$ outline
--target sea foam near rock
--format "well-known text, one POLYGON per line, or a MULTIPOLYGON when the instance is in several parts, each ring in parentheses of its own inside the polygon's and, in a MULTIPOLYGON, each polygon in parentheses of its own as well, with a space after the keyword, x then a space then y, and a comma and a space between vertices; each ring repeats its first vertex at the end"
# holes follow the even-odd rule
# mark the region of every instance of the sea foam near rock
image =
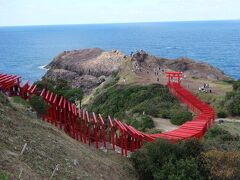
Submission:
POLYGON ((47 70, 49 69, 45 67, 48 65, 41 65, 43 66, 39 66, 38 68, 43 70, 47 70))

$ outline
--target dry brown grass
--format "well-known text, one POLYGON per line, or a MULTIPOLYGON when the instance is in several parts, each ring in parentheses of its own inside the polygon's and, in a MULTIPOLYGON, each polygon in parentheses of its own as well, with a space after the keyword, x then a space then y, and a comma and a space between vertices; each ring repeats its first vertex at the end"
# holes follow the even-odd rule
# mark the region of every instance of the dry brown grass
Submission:
POLYGON ((0 173, 7 175, 11 179, 17 179, 22 169, 21 179, 48 179, 52 173, 57 164, 60 164, 59 169, 53 179, 131 179, 135 179, 135 172, 129 160, 114 152, 110 151, 106 153, 101 150, 97 151, 92 147, 90 147, 74 140, 64 133, 51 125, 38 119, 33 119, 27 115, 25 111, 17 109, 14 105, 4 103, 4 106, 0 101, 0 173), (19 155, 25 143, 27 143, 27 147, 22 156, 19 155))

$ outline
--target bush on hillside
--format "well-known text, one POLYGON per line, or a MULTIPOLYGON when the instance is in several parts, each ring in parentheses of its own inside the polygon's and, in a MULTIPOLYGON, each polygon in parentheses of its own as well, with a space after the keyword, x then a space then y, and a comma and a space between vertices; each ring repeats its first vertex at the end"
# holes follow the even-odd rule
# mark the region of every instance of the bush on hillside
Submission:
POLYGON ((200 166, 200 162, 198 157, 199 157, 203 149, 202 144, 198 140, 192 139, 185 142, 180 142, 175 144, 168 141, 162 140, 157 140, 154 142, 144 144, 141 150, 133 153, 131 157, 134 166, 139 174, 139 179, 164 179, 162 180, 169 179, 178 179, 182 180, 189 179, 205 179, 204 175, 206 174, 205 169, 200 166))
POLYGON ((83 98, 83 94, 84 96, 82 89, 78 88, 73 88, 69 86, 68 82, 62 79, 59 79, 55 81, 52 81, 48 79, 44 79, 40 81, 38 81, 34 84, 37 84, 39 92, 38 93, 39 96, 41 92, 44 88, 60 96, 63 96, 68 100, 73 103, 74 103, 77 101, 79 101, 81 106, 81 102, 83 98))
POLYGON ((209 169, 209 179, 240 179, 240 168, 239 170, 240 164, 240 152, 223 152, 215 150, 211 150, 203 154, 202 159, 207 169, 209 169))
POLYGON ((240 149, 240 137, 237 135, 233 135, 228 132, 221 127, 222 126, 216 125, 214 127, 208 130, 204 137, 204 141, 205 149, 215 149, 221 151, 239 151, 240 149))
POLYGON ((37 112, 38 116, 42 116, 47 114, 48 106, 47 104, 41 96, 32 96, 29 103, 30 103, 31 107, 37 112))
POLYGON ((192 113, 191 113, 186 110, 184 111, 183 109, 177 108, 179 109, 175 109, 171 111, 171 123, 175 125, 181 125, 188 121, 192 120, 193 116, 192 117, 192 113))
POLYGON ((43 79, 40 81, 38 81, 33 84, 37 85, 38 88, 36 89, 38 90, 37 94, 40 95, 41 92, 44 88, 50 91, 55 93, 55 82, 47 79, 43 79))
POLYGON ((221 110, 217 113, 217 117, 220 118, 226 118, 227 117, 227 113, 225 111, 221 110))
POLYGON ((27 107, 29 106, 29 102, 24 99, 23 100, 21 96, 13 96, 12 98, 14 103, 16 103, 21 105, 27 107))
POLYGON ((8 180, 8 176, 0 172, 0 180, 8 180))
POLYGON ((58 94, 63 96, 68 100, 73 103, 76 103, 74 102, 78 101, 80 102, 80 106, 81 108, 81 104, 82 98, 83 100, 83 95, 84 95, 82 90, 78 88, 72 88, 74 89, 70 89, 59 91, 59 93, 58 94))
POLYGON ((203 180, 204 178, 200 173, 198 164, 195 158, 190 158, 188 159, 181 159, 175 162, 170 161, 163 165, 163 166, 160 170, 155 173, 154 174, 154 179, 157 180, 164 180, 168 179, 175 180, 191 180, 195 179, 200 180, 202 179, 203 180))
POLYGON ((233 82, 233 91, 231 92, 226 93, 225 99, 224 99, 222 103, 220 103, 220 108, 226 111, 226 114, 228 114, 232 116, 240 116, 240 81, 237 81, 233 82))
POLYGON ((144 115, 134 114, 132 117, 126 116, 126 123, 141 131, 147 131, 145 130, 150 129, 154 127, 154 123, 152 118, 150 116, 144 115))

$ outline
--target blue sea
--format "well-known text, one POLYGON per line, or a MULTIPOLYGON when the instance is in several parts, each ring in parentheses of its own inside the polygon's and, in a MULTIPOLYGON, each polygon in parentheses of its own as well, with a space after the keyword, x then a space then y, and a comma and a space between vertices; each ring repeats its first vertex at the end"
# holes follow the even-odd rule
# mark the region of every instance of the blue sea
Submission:
POLYGON ((42 67, 50 62, 56 55, 65 50, 72 50, 77 49, 98 47, 105 50, 118 49, 129 55, 131 51, 142 49, 154 55, 167 58, 188 57, 198 61, 206 62, 219 68, 233 78, 240 79, 240 21, 200 21, 196 22, 173 22, 151 23, 115 24, 89 25, 70 25, 48 26, 34 26, 12 27, 0 27, 0 72, 22 75, 24 81, 28 79, 32 82, 41 78, 46 71, 42 67))

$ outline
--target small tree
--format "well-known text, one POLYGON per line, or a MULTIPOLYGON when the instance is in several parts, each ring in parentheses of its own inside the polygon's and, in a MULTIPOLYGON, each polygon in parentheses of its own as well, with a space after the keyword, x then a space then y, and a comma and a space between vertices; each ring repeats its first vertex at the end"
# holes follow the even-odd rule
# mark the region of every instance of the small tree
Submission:
POLYGON ((64 90, 59 93, 65 97, 65 98, 73 103, 75 103, 77 101, 81 102, 80 103, 80 107, 81 107, 83 96, 84 95, 82 90, 78 88, 74 88, 72 89, 64 90))
POLYGON ((41 96, 33 96, 30 100, 30 102, 29 102, 32 108, 36 111, 38 116, 43 116, 47 114, 48 106, 46 102, 45 102, 41 96))

